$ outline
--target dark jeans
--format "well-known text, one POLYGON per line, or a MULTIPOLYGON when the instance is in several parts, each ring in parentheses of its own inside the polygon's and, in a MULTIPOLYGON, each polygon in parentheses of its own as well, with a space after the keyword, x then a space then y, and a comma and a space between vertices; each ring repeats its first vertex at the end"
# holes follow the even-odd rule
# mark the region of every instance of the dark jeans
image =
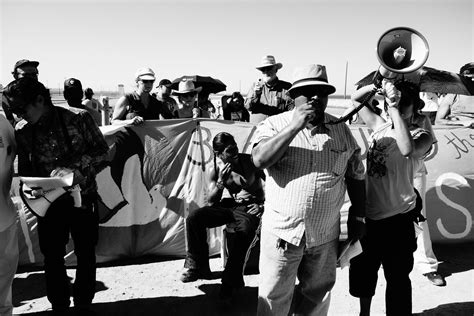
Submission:
POLYGON ((91 304, 95 293, 96 267, 95 247, 97 243, 98 233, 97 207, 96 196, 90 197, 83 197, 83 208, 75 208, 71 197, 67 194, 52 203, 44 218, 38 217, 38 232, 40 249, 44 257, 44 265, 46 280, 47 296, 52 305, 53 309, 68 307, 70 303, 70 285, 66 271, 64 257, 66 253, 65 247, 69 240, 70 233, 74 243, 74 250, 77 260, 76 278, 73 287, 74 306, 91 304))
POLYGON ((231 223, 236 233, 236 237, 231 249, 229 249, 229 257, 223 273, 222 283, 234 287, 244 286, 243 273, 243 267, 247 251, 254 237, 260 221, 258 217, 246 213, 246 205, 241 205, 232 207, 225 207, 215 206, 205 207, 191 211, 186 220, 187 243, 188 247, 185 263, 185 268, 192 269, 196 269, 205 272, 210 271, 209 264, 209 253, 207 241, 207 228, 212 228, 231 223))
POLYGON ((417 247, 413 220, 412 216, 404 214, 400 214, 384 219, 375 221, 367 219, 366 229, 367 227, 366 235, 361 241, 363 253, 351 260, 349 276, 350 295, 357 297, 363 297, 368 298, 374 295, 377 281, 378 271, 382 264, 387 285, 385 296, 387 315, 412 315, 412 293, 411 282, 409 275, 413 268, 414 259, 413 254, 417 247))

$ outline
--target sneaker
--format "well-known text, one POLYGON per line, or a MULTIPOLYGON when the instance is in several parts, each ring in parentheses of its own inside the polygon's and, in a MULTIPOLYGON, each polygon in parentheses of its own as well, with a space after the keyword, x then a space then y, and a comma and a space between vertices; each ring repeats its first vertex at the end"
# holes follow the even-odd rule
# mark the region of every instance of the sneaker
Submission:
POLYGON ((446 282, 443 276, 436 272, 430 272, 423 275, 428 278, 429 281, 433 284, 437 286, 445 286, 446 284, 446 282))
POLYGON ((199 279, 209 279, 211 275, 210 271, 203 272, 197 269, 185 269, 180 278, 180 280, 184 283, 193 282, 198 280, 199 279))

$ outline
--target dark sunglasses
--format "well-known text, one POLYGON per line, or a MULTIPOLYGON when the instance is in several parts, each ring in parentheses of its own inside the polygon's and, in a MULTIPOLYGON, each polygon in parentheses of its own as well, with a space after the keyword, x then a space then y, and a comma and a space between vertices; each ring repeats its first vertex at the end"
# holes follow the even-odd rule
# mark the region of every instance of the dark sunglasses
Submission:
POLYGON ((154 80, 141 80, 142 82, 146 84, 147 83, 153 83, 156 81, 154 80))

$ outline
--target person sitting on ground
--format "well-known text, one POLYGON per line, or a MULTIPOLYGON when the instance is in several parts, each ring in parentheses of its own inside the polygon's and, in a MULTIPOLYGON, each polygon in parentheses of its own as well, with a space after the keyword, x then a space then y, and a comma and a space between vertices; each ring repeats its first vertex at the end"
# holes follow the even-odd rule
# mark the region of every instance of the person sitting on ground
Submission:
POLYGON ((226 96, 222 97, 222 103, 223 115, 225 120, 240 121, 249 122, 250 115, 245 107, 244 103, 244 99, 240 92, 233 92, 231 96, 226 96))
POLYGON ((209 205, 199 209, 192 210, 186 219, 186 232, 188 248, 183 272, 181 278, 181 282, 191 282, 203 278, 208 278, 210 274, 208 245, 206 228, 216 227, 225 224, 233 224, 236 234, 235 242, 229 252, 229 257, 223 273, 220 296, 224 299, 230 297, 235 289, 244 287, 243 268, 247 251, 255 237, 263 210, 264 194, 263 185, 264 173, 255 167, 249 154, 239 153, 237 145, 232 135, 223 131, 213 138, 214 166, 210 173, 209 198, 209 205), (231 198, 222 198, 224 189, 230 193, 231 198))
POLYGON ((160 84, 156 87, 156 91, 155 95, 156 99, 164 104, 172 114, 175 112, 177 108, 177 103, 175 99, 170 96, 171 94, 171 86, 172 82, 170 80, 166 79, 162 79, 159 83, 160 84))
POLYGON ((99 127, 102 125, 102 113, 103 107, 101 103, 97 99, 93 98, 94 93, 92 89, 93 88, 86 88, 84 91, 85 98, 82 102, 83 107, 88 110, 91 114, 99 127))
POLYGON ((166 106, 155 98, 150 93, 152 90, 155 79, 155 74, 153 70, 149 68, 141 68, 136 71, 135 79, 137 86, 136 90, 121 97, 117 102, 113 113, 112 122, 113 125, 131 124, 136 125, 142 124, 146 120, 157 120, 161 118, 168 119, 174 118, 172 114, 166 106))
POLYGON ((177 109, 174 114, 175 117, 180 118, 196 118, 201 117, 201 113, 200 109, 196 106, 196 97, 198 93, 202 90, 202 87, 195 88, 193 81, 189 80, 182 80, 178 86, 178 90, 173 90, 172 95, 178 97, 178 105, 177 109))

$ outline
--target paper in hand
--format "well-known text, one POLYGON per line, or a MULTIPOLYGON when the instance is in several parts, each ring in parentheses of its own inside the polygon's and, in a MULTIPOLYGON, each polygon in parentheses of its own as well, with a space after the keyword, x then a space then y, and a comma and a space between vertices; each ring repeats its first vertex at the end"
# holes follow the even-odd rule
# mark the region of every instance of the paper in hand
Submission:
POLYGON ((338 258, 337 260, 341 268, 342 269, 350 265, 350 260, 361 253, 362 253, 362 247, 359 240, 355 241, 357 242, 352 243, 352 240, 346 240, 341 246, 339 250, 338 258))

